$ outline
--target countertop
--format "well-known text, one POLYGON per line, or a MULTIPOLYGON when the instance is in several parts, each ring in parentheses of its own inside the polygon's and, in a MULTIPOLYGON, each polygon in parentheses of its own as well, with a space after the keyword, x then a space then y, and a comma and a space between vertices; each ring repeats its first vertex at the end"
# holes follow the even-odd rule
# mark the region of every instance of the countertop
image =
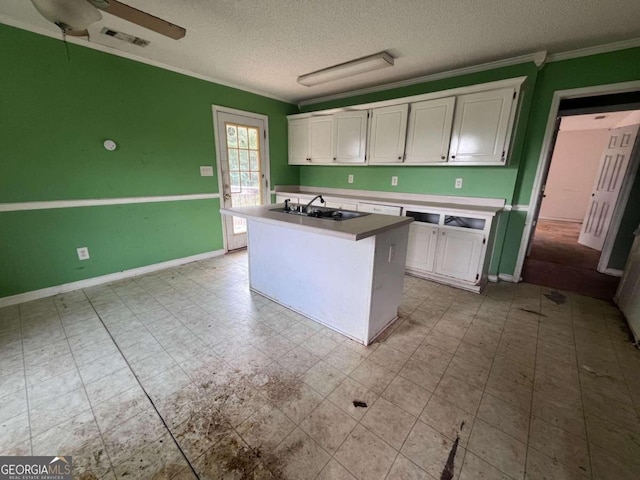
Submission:
POLYGON ((289 214, 270 210, 277 208, 282 208, 284 204, 271 204, 262 206, 250 207, 222 208, 220 213, 273 224, 280 224, 284 227, 301 229, 354 241, 364 239, 392 229, 407 225, 414 220, 410 217, 370 214, 355 218, 340 221, 289 214))
POLYGON ((276 194, 300 194, 313 196, 320 194, 329 199, 333 198, 384 205, 402 206, 404 210, 412 210, 416 209, 427 210, 431 209, 459 214, 464 213, 476 213, 493 217, 497 212, 504 210, 505 203, 503 199, 486 199, 442 196, 413 194, 404 194, 408 198, 380 197, 365 195, 350 195, 346 193, 339 193, 333 192, 329 189, 319 188, 310 192, 307 188, 303 189, 292 186, 276 187, 276 194), (427 200, 415 198, 416 197, 438 197, 437 201, 433 199, 427 200))

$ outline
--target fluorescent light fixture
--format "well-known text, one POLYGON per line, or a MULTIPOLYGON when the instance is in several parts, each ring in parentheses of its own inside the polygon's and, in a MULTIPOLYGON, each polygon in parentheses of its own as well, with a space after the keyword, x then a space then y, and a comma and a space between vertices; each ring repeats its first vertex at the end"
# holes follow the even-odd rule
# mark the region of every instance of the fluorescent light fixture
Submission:
POLYGON ((314 72, 300 76, 296 79, 298 83, 305 86, 313 86, 343 78, 368 72, 394 65, 394 58, 386 52, 382 52, 371 55, 330 67, 314 72))

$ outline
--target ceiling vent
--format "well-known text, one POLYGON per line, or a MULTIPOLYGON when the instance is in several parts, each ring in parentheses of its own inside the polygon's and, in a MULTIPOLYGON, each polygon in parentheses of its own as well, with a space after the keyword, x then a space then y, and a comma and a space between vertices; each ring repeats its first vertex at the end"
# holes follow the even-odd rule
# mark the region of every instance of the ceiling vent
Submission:
POLYGON ((117 39, 122 41, 143 47, 146 47, 150 42, 144 39, 128 34, 111 29, 107 27, 103 27, 100 33, 117 39))

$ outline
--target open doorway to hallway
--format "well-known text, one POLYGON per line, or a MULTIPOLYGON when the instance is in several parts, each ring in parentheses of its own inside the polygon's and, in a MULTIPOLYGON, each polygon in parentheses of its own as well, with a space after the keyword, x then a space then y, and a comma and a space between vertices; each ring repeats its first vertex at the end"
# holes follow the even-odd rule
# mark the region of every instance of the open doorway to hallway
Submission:
POLYGON ((629 192, 622 188, 630 186, 635 175, 634 148, 640 122, 640 111, 619 111, 571 115, 560 111, 555 141, 539 207, 536 225, 522 273, 523 280, 527 282, 580 293, 604 299, 612 299, 616 291, 622 271, 627 252, 614 245, 620 225, 620 215, 624 212, 629 192))

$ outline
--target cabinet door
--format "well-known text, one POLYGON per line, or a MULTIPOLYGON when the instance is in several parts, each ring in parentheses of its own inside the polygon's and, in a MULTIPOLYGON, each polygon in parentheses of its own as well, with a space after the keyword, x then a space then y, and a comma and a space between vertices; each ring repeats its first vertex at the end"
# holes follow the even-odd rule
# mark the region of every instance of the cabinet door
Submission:
POLYGON ((296 165, 305 164, 309 164, 309 118, 303 118, 301 119, 290 119, 288 122, 288 140, 289 164, 296 165))
POLYGON ((437 235, 439 227, 417 222, 410 224, 407 250, 406 267, 417 270, 429 272, 433 272, 436 252, 437 235))
POLYGON ((328 208, 333 208, 343 210, 349 210, 356 211, 357 209, 357 204, 353 203, 351 203, 339 200, 335 200, 337 201, 327 201, 324 206, 328 208))
POLYGON ((369 163, 400 163, 403 161, 406 133, 408 110, 408 104, 377 108, 372 110, 368 157, 369 163))
POLYGON ((309 120, 309 156, 311 163, 333 163, 333 115, 328 116, 312 117, 309 120))
POLYGON ((449 162, 464 163, 504 163, 506 159, 505 147, 511 121, 511 111, 514 104, 515 89, 511 88, 501 89, 459 96, 456 101, 456 105, 449 157, 449 162))
POLYGON ((455 102, 455 97, 439 99, 411 104, 409 115, 405 163, 421 163, 446 162, 449 149, 455 102))
POLYGON ((382 214, 387 215, 400 216, 402 207, 390 205, 386 205, 367 203, 362 202, 358 204, 358 211, 370 213, 382 214))
POLYGON ((439 274, 471 282, 479 281, 480 265, 484 243, 484 235, 479 233, 446 229, 443 228, 439 231, 436 251, 435 266, 435 272, 439 274))
POLYGON ((335 158, 338 163, 365 163, 365 152, 367 121, 367 111, 354 111, 352 112, 341 112, 334 115, 335 158))

